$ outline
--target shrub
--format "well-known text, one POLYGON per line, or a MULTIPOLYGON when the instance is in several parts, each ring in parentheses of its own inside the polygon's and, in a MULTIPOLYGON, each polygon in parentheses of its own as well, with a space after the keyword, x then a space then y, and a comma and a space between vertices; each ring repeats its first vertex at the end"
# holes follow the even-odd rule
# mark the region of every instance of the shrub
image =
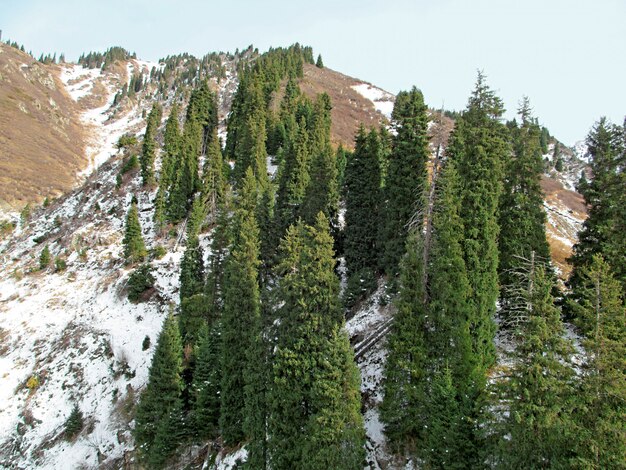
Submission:
POLYGON ((31 391, 33 391, 37 389, 40 385, 40 381, 38 375, 34 375, 30 377, 26 383, 26 387, 31 391))
POLYGON ((161 259, 167 252, 167 250, 161 245, 157 245, 153 250, 153 255, 154 259, 161 259))
POLYGON ((64 259, 60 257, 56 257, 55 260, 55 272, 60 272, 64 271, 67 267, 67 264, 65 260, 64 259))
POLYGON ((120 171, 121 175, 123 175, 130 171, 134 170, 134 169, 139 167, 139 163, 138 159, 136 155, 133 155, 125 162, 120 171))
POLYGON ((144 264, 137 268, 130 276, 128 282, 128 299, 132 302, 139 302, 143 293, 154 286, 155 279, 152 273, 152 267, 148 264, 144 264))
POLYGON ((69 440, 76 436, 82 429, 84 424, 82 411, 79 409, 78 405, 74 405, 74 406, 68 418, 65 423, 65 437, 69 440))
POLYGON ((149 336, 147 335, 146 335, 142 343, 142 350, 145 351, 149 349, 150 347, 151 341, 149 336))

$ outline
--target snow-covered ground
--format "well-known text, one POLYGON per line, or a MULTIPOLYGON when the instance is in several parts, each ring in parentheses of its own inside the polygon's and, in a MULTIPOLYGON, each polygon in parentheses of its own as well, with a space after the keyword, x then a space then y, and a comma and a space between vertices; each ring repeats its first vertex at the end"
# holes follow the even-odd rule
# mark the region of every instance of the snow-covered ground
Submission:
POLYGON ((383 90, 366 83, 361 83, 361 84, 350 87, 362 96, 372 102, 376 110, 380 112, 389 119, 391 119, 395 98, 394 95, 383 90))

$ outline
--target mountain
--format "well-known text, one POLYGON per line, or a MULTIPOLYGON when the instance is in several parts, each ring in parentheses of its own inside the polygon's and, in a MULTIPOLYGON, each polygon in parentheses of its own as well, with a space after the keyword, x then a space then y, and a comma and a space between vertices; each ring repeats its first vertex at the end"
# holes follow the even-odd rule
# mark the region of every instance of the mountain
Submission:
MULTIPOLYGON (((154 63, 129 56, 90 68, 88 62, 44 65, 16 49, 1 44, 0 137, 2 141, 0 199, 8 219, 0 241, 0 373, 4 384, 0 394, 0 465, 9 468, 74 468, 80 465, 105 468, 129 468, 133 463, 133 409, 146 383, 155 343, 165 316, 178 305, 180 263, 184 250, 184 223, 163 237, 154 230, 153 218, 156 188, 142 188, 138 169, 122 172, 126 163, 140 148, 117 149, 119 138, 127 134, 143 137, 147 114, 156 99, 164 106, 164 122, 175 99, 188 100, 196 71, 204 66, 218 100, 219 135, 225 140, 226 121, 239 81, 238 69, 257 60, 259 53, 251 48, 236 54, 215 53, 200 60, 187 55, 173 56, 154 63), (135 195, 143 234, 152 257, 155 281, 144 302, 134 303, 127 299, 128 282, 132 269, 124 263, 122 242, 125 217, 135 195), (75 404, 84 414, 84 426, 76 437, 68 438, 64 426, 75 404), (54 262, 40 270, 40 254, 47 247, 54 262), (17 213, 29 202, 33 208, 18 221, 17 213), (129 90, 128 84, 141 76, 141 85, 129 90), (46 207, 37 205, 47 197, 46 207)), ((358 125, 378 126, 389 122, 395 96, 364 81, 305 63, 300 88, 309 97, 325 91, 332 101, 331 143, 352 149, 358 125)), ((376 411, 385 352, 382 339, 388 330, 394 307, 384 305, 382 284, 346 325, 361 366, 369 465, 373 469, 392 458, 384 452, 384 439, 376 411)), ((551 172, 543 180, 553 258, 563 273, 567 271, 566 259, 585 215, 585 205, 563 172, 551 172)), ((209 448, 192 448, 177 464, 181 468, 189 464, 201 466, 209 448)), ((439 116, 438 138, 444 142, 454 123, 450 117, 439 116)), ((572 152, 565 168, 585 164, 572 152)), ((207 250, 211 239, 211 232, 201 234, 200 245, 207 250)), ((223 456, 222 469, 234 464, 237 457, 223 456)), ((284 93, 285 81, 277 94, 284 93)))

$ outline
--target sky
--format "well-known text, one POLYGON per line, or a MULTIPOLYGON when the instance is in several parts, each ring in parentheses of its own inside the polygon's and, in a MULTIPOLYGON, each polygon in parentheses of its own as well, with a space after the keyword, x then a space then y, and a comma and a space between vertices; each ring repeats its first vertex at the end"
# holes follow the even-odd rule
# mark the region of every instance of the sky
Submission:
POLYGON ((504 101, 508 118, 514 117, 522 96, 529 96, 536 117, 560 140, 569 145, 585 138, 593 124, 603 115, 621 125, 626 114, 626 0, 364 0, 354 1, 308 0, 129 0, 0 0, 0 25, 3 40, 10 39, 22 44, 37 57, 42 53, 64 52, 68 60, 75 60, 82 53, 118 45, 136 53, 140 59, 151 60, 186 51, 198 56, 214 51, 234 51, 252 44, 262 52, 271 47, 288 46, 296 42, 313 47, 314 53, 322 55, 325 66, 373 84, 393 93, 416 86, 423 91, 427 104, 433 107, 460 110, 464 108, 480 69, 486 74, 488 83, 504 101))

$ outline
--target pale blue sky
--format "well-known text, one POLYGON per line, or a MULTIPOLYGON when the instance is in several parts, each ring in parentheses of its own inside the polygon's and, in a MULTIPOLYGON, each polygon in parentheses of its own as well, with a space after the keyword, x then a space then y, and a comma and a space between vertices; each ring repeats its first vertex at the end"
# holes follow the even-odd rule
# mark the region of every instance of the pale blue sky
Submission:
POLYGON ((262 51, 271 46, 286 46, 298 41, 321 53, 328 67, 370 82, 394 93, 415 85, 422 90, 429 106, 462 109, 473 86, 477 68, 485 71, 490 85, 502 96, 511 117, 522 95, 529 95, 536 117, 567 145, 584 138, 592 124, 603 114, 621 124, 626 112, 626 0, 388 0, 330 1, 264 0, 223 0, 219 2, 208 0, 0 0, 0 26, 4 36, 23 44, 37 56, 42 52, 65 52, 68 59, 75 60, 82 51, 103 50, 113 45, 119 45, 136 52, 140 58, 154 60, 172 53, 187 52, 199 55, 212 51, 232 51, 253 44, 262 51))

